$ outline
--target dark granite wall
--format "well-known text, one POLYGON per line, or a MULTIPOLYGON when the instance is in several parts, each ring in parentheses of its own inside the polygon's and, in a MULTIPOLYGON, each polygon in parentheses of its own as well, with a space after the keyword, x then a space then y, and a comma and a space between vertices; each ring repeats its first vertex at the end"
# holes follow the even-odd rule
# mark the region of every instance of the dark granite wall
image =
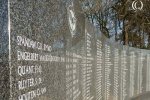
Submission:
POLYGON ((64 39, 64 35, 68 32, 64 30, 66 22, 65 20, 66 14, 65 4, 60 0, 10 0, 10 10, 11 30, 11 44, 12 48, 11 53, 12 61, 12 73, 11 77, 13 81, 12 95, 12 99, 14 100, 25 98, 24 96, 20 97, 23 93, 24 94, 28 93, 32 91, 36 91, 36 96, 34 97, 33 95, 33 98, 38 98, 35 100, 65 100, 65 70, 64 63, 59 61, 55 62, 45 61, 39 61, 40 57, 40 55, 44 55, 59 56, 59 55, 63 56, 64 53, 61 54, 61 52, 64 52, 64 47, 60 46, 64 44, 64 43, 59 41, 64 39), (25 75, 19 76, 17 70, 18 70, 18 66, 41 66, 42 72, 40 73, 33 73, 25 75), (42 49, 33 48, 21 45, 17 45, 18 41, 17 36, 21 36, 23 38, 27 38, 37 42, 40 42, 42 45, 42 49), (17 53, 18 51, 25 52, 27 52, 39 54, 39 56, 38 60, 34 61, 35 60, 18 60, 17 57, 17 53), (30 79, 33 78, 35 82, 38 77, 37 81, 41 80, 42 78, 42 82, 34 86, 29 86, 23 89, 19 89, 19 81, 28 80, 26 79, 30 79), (51 51, 47 50, 44 50, 44 44, 50 46, 51 51), (46 89, 46 93, 42 93, 42 88, 46 89), (39 95, 37 89, 41 89, 40 93, 39 95))
POLYGON ((150 66, 150 52, 145 50, 141 50, 120 45, 107 39, 85 19, 78 0, 8 0, 0 0, 0 100, 127 100, 131 97, 150 91, 150 66))
MULTIPOLYGON (((67 99, 66 94, 66 56, 66 52, 80 41, 83 36, 84 32, 84 17, 81 12, 77 12, 79 9, 76 1, 74 1, 74 10, 76 14, 77 19, 81 19, 77 23, 77 29, 74 37, 71 37, 71 35, 68 24, 68 19, 67 6, 72 2, 65 2, 62 0, 25 0, 27 1, 21 0, 10 0, 10 11, 11 33, 11 59, 12 57, 11 64, 12 69, 11 70, 12 74, 10 75, 12 84, 11 93, 11 99, 14 100, 20 99, 20 100, 24 98, 26 100, 34 98, 41 100, 63 100, 67 99), (42 71, 41 73, 32 73, 21 75, 17 72, 22 70, 23 66, 26 66, 25 68, 29 68, 27 66, 37 66, 41 67, 42 71), (39 59, 35 60, 27 60, 23 59, 19 60, 18 59, 19 52, 37 53, 39 59), (24 40, 28 40, 41 43, 42 47, 40 48, 36 48, 28 47, 24 40), (50 59, 55 59, 55 57, 58 57, 57 61, 41 61, 40 58, 43 55, 48 55, 53 58, 50 59), (49 46, 51 50, 44 50, 44 45, 49 46), (32 78, 34 82, 34 86, 29 86, 33 84, 29 84, 32 78), (42 93, 43 89, 47 92, 42 93), (24 86, 24 82, 26 87, 19 88, 24 86), (40 89, 40 96, 39 93, 38 89, 40 89), (31 95, 30 98, 26 95, 31 95), (17 44, 22 41, 19 45, 17 44), (33 90, 35 92, 32 94, 33 90), (38 81, 43 80, 40 82, 38 81), (81 23, 82 20, 82 25, 81 23), (37 80, 37 85, 36 83, 37 80)), ((72 65, 71 61, 68 65, 72 65)), ((79 69, 76 66, 75 69, 79 69)), ((28 44, 32 44, 31 42, 28 44)), ((29 70, 25 69, 23 70, 29 70)))
POLYGON ((9 61, 8 57, 9 53, 8 48, 8 42, 9 44, 8 39, 9 41, 8 36, 8 4, 7 2, 9 1, 5 0, 0 0, 0 77, 1 75, 0 80, 0 99, 3 100, 7 100, 9 97, 9 64, 8 60, 9 61))

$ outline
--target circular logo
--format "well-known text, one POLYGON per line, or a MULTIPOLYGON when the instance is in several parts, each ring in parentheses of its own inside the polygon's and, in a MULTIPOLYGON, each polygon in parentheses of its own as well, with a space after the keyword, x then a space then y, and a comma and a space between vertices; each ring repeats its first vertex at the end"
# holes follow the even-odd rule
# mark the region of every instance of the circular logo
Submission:
POLYGON ((134 2, 133 0, 132 7, 134 10, 142 10, 143 8, 143 2, 139 0, 135 0, 134 2), (137 6, 138 2, 140 5, 141 6, 137 6))
POLYGON ((72 38, 75 34, 76 30, 76 22, 77 22, 74 11, 73 2, 72 4, 68 6, 68 18, 69 26, 72 38))

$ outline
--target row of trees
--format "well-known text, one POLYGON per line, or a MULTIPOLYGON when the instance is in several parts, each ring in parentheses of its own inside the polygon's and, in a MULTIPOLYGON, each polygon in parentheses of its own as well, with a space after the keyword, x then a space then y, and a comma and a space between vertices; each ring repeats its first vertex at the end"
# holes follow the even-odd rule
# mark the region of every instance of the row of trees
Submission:
POLYGON ((148 49, 150 49, 150 5, 149 7, 150 1, 148 0, 137 0, 137 7, 140 7, 141 5, 140 1, 142 1, 144 6, 142 10, 136 9, 138 10, 134 10, 132 7, 132 4, 134 0, 80 0, 80 2, 82 5, 83 10, 86 16, 96 27, 100 29, 100 30, 106 37, 110 38, 114 38, 114 40, 119 42, 124 45, 128 45, 134 47, 148 49))

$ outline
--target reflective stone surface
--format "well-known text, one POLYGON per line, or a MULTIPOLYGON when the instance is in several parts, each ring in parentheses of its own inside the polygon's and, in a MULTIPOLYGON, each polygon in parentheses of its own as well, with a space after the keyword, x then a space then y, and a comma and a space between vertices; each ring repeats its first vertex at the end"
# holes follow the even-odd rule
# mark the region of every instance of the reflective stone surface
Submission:
POLYGON ((143 100, 148 98, 147 93, 149 93, 150 89, 150 51, 139 49, 123 46, 109 40, 104 36, 87 21, 81 11, 79 3, 77 0, 72 1, 56 0, 10 0, 8 1, 0 0, 0 38, 0 73, 1 77, 0 86, 0 100, 126 100, 135 99, 143 100))
POLYGON ((9 55, 8 52, 9 54, 8 49, 8 40, 9 42, 8 35, 8 10, 7 6, 8 8, 8 4, 7 0, 0 0, 0 77, 1 75, 0 80, 0 99, 3 100, 7 100, 9 97, 9 89, 10 91, 9 86, 9 64, 8 60, 9 62, 8 55, 9 55))

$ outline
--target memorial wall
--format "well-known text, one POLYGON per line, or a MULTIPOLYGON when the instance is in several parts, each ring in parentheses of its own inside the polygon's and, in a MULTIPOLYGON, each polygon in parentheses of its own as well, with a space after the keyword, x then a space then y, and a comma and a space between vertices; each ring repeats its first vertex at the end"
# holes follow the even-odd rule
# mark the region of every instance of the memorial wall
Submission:
POLYGON ((8 37, 8 23, 7 25, 8 21, 8 4, 7 0, 0 0, 0 77, 1 75, 0 82, 0 98, 1 100, 5 99, 7 100, 9 97, 8 98, 9 94, 9 65, 8 60, 9 62, 8 58, 9 54, 8 45, 9 44, 8 41, 9 40, 8 37))
MULTIPOLYGON (((50 0, 0 0, 0 70, 0 100, 129 100, 134 97, 150 91, 150 51, 146 50, 138 49, 126 46, 123 46, 108 39, 85 19, 78 1, 50 0)), ((140 99, 144 100, 144 98, 140 99)))

